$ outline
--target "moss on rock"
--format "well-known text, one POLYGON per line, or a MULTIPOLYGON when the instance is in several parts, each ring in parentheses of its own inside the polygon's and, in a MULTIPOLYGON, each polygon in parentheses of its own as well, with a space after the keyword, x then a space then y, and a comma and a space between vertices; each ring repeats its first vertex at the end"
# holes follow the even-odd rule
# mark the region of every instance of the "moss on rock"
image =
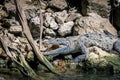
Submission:
POLYGON ((119 73, 120 71, 120 64, 119 60, 120 62, 120 57, 119 56, 115 54, 111 54, 105 51, 104 51, 101 49, 97 47, 91 47, 90 49, 90 53, 87 57, 85 61, 86 68, 89 68, 104 71, 102 70, 107 71, 109 71, 115 73, 119 73))

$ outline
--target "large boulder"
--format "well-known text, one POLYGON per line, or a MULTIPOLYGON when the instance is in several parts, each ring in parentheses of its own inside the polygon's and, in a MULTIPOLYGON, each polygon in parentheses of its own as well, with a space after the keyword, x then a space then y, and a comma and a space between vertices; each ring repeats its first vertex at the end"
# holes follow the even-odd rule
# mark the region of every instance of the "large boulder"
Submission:
POLYGON ((96 68, 96 70, 109 71, 113 73, 119 73, 120 71, 120 64, 119 60, 120 62, 120 57, 119 56, 115 54, 111 54, 107 52, 102 50, 102 49, 99 48, 94 46, 94 47, 89 48, 90 52, 90 54, 88 54, 88 55, 85 62, 87 68, 89 69, 90 68, 95 70, 96 68))
POLYGON ((96 13, 102 17, 107 18, 109 18, 110 9, 110 5, 107 4, 109 4, 108 0, 87 0, 89 1, 88 12, 91 12, 96 13))
POLYGON ((84 17, 80 17, 80 18, 76 20, 75 25, 73 32, 74 35, 84 34, 90 32, 98 32, 99 33, 107 31, 112 34, 115 35, 117 35, 117 31, 116 30, 110 23, 108 19, 104 18, 103 18, 97 14, 95 13, 89 13, 89 16, 84 17))
POLYGON ((52 0, 49 2, 49 6, 57 9, 62 10, 66 8, 67 7, 67 3, 66 0, 52 0))

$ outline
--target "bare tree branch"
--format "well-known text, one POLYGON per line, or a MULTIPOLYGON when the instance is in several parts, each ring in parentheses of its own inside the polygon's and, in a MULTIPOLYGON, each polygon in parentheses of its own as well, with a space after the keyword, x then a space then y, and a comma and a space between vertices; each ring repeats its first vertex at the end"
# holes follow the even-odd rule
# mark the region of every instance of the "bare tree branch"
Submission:
POLYGON ((0 40, 4 49, 6 53, 10 58, 13 62, 15 62, 16 65, 19 70, 25 75, 30 77, 35 80, 39 80, 41 78, 39 77, 38 76, 28 64, 23 55, 16 47, 11 44, 11 41, 9 44, 8 40, 10 40, 6 37, 8 36, 0 36, 0 40), (19 60, 18 62, 17 58, 12 55, 12 54, 17 55, 15 54, 16 52, 19 56, 19 58, 18 56, 19 60), (6 40, 7 40, 7 41, 6 42, 6 40), (11 50, 11 51, 10 52, 10 50, 11 50))
POLYGON ((15 1, 17 12, 19 16, 23 30, 23 32, 26 37, 28 41, 32 47, 38 59, 50 70, 54 73, 56 73, 55 69, 51 64, 42 54, 37 46, 36 46, 32 36, 29 28, 27 23, 26 16, 24 12, 24 9, 22 7, 21 0, 15 0, 15 1))
POLYGON ((42 39, 43 27, 43 18, 41 10, 41 0, 38 0, 38 3, 40 14, 39 13, 40 25, 39 26, 40 32, 39 45, 39 49, 41 49, 42 43, 42 39))

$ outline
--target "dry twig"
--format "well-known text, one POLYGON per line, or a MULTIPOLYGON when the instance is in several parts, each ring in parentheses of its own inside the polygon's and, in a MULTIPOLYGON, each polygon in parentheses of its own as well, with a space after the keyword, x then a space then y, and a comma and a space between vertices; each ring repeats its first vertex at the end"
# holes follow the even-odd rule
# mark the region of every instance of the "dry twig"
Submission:
POLYGON ((38 4, 40 13, 39 13, 40 25, 39 26, 40 32, 39 45, 39 49, 41 49, 42 43, 42 39, 43 27, 43 18, 41 10, 41 0, 38 0, 38 4))

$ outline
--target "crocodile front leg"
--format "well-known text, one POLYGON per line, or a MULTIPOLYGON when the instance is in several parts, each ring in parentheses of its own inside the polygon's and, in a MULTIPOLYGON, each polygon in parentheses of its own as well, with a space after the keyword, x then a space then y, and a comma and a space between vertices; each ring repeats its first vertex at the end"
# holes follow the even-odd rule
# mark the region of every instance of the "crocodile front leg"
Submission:
POLYGON ((79 62, 84 60, 87 56, 89 54, 89 50, 87 48, 83 43, 79 42, 79 51, 83 54, 78 56, 74 59, 73 63, 74 62, 79 62))

